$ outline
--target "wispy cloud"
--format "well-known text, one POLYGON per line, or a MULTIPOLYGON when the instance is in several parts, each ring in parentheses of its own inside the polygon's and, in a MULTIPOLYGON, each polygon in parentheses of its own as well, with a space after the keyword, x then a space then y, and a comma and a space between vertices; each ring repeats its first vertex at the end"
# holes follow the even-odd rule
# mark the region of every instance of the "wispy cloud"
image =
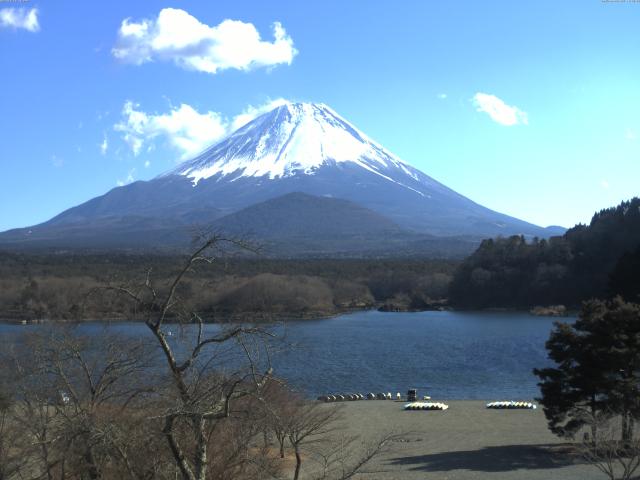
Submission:
POLYGON ((634 141, 638 139, 638 134, 634 129, 628 128, 625 131, 625 139, 626 139, 630 141, 634 141))
POLYGON ((249 70, 254 68, 284 64, 290 64, 297 52, 293 45, 293 41, 279 22, 272 24, 274 41, 263 41, 254 24, 233 20, 225 20, 215 27, 204 24, 184 10, 171 8, 164 8, 155 19, 146 19, 136 22, 128 18, 123 21, 118 32, 118 40, 111 53, 119 60, 137 65, 156 60, 173 62, 182 68, 214 74, 225 69, 249 70))
POLYGON ((33 8, 29 9, 23 8, 2 8, 0 11, 0 27, 19 29, 24 29, 31 32, 36 32, 40 30, 40 27, 38 17, 38 8, 33 8))
POLYGON ((495 95, 479 92, 474 95, 472 101, 476 107, 477 111, 486 113, 496 122, 502 125, 511 126, 521 124, 528 125, 528 117, 526 112, 524 112, 517 107, 509 105, 495 95))
POLYGON ((229 119, 225 118, 222 114, 212 111, 201 113, 191 106, 183 103, 178 107, 174 107, 167 113, 148 113, 140 109, 140 105, 128 100, 124 105, 122 112, 122 120, 113 127, 117 131, 122 132, 122 138, 130 147, 134 155, 138 155, 145 145, 149 148, 153 148, 153 142, 158 139, 167 140, 172 147, 179 151, 181 160, 190 158, 260 115, 280 105, 287 103, 284 99, 271 100, 260 106, 249 106, 239 114, 229 119))
POLYGON ((122 180, 120 179, 116 181, 117 186, 123 186, 131 183, 135 181, 134 175, 137 169, 133 168, 132 168, 128 173, 125 179, 122 180))
POLYGON ((60 168, 64 166, 64 159, 54 154, 54 155, 51 156, 51 161, 52 165, 56 168, 60 168))
POLYGON ((604 189, 609 189, 610 187, 609 181, 605 179, 602 179, 601 182, 601 187, 604 189))
POLYGON ((447 99, 448 97, 449 96, 445 93, 439 93, 437 96, 438 99, 443 100, 447 99))
POLYGON ((109 146, 108 140, 106 134, 103 135, 103 140, 100 145, 100 151, 103 156, 107 153, 109 146))

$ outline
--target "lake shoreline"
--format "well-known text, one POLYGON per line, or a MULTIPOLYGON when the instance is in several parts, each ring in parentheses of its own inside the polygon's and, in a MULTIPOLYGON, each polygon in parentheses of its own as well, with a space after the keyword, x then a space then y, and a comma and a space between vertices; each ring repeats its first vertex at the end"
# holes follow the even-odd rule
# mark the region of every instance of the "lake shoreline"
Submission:
MULTIPOLYGON (((530 308, 496 308, 474 309, 458 309, 450 306, 421 309, 400 309, 386 308, 382 305, 377 305, 369 308, 347 308, 329 312, 313 312, 279 313, 267 314, 251 312, 247 313, 221 314, 205 316, 203 318, 206 324, 240 324, 245 323, 269 325, 291 321, 322 320, 357 313, 377 312, 400 313, 449 312, 467 313, 467 312, 528 314, 534 317, 544 317, 565 318, 575 316, 576 312, 568 309, 564 315, 535 313, 530 308)), ((19 317, 7 317, 0 315, 0 324, 31 325, 41 324, 48 325, 69 325, 87 323, 114 323, 135 322, 144 323, 143 319, 116 317, 111 317, 96 319, 77 320, 73 319, 30 319, 19 317)), ((166 324, 180 324, 173 318, 166 320, 166 324)))

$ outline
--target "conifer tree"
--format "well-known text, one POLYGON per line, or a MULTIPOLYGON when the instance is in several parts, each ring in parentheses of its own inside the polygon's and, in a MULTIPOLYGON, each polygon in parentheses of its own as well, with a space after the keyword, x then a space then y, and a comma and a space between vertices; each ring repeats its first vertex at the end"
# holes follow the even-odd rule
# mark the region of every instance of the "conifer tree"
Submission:
POLYGON ((633 436, 634 420, 640 417, 640 305, 626 303, 619 297, 609 302, 594 300, 584 303, 579 319, 573 324, 557 323, 546 344, 550 359, 556 363, 555 367, 533 370, 541 380, 540 385, 542 395, 541 402, 551 431, 561 436, 571 436, 588 424, 593 430, 597 426, 588 420, 602 414, 620 416, 622 424, 622 441, 630 440, 633 436))

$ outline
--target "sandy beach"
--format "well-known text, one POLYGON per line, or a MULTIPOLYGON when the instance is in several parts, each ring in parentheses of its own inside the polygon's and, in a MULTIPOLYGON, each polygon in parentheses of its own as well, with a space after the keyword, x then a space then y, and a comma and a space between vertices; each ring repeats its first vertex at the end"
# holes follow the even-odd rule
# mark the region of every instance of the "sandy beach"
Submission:
POLYGON ((403 403, 392 401, 356 401, 343 403, 345 433, 349 435, 358 434, 363 438, 378 438, 386 432, 410 432, 404 441, 393 442, 391 449, 372 461, 358 478, 378 479, 503 480, 525 479, 538 480, 574 479, 587 480, 605 478, 595 467, 584 464, 580 458, 572 455, 563 441, 548 431, 542 410, 491 410, 485 408, 486 401, 445 401, 449 406, 448 411, 403 411, 403 403))

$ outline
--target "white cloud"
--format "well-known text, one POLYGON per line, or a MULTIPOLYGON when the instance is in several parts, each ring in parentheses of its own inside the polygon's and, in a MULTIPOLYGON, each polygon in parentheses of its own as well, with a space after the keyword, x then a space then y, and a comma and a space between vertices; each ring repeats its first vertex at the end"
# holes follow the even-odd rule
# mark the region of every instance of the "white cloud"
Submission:
POLYGON ((54 167, 59 168, 63 167, 64 165, 64 159, 59 157, 55 154, 51 156, 51 162, 54 167))
POLYGON ((182 9, 166 8, 161 10, 156 19, 144 19, 139 22, 135 22, 128 18, 123 21, 119 30, 116 46, 112 49, 112 54, 120 60, 137 65, 155 60, 164 61, 172 61, 183 68, 214 74, 221 70, 230 69, 249 70, 253 68, 283 64, 290 64, 297 52, 293 45, 293 41, 279 22, 273 24, 274 42, 264 41, 253 24, 228 19, 215 26, 206 25, 182 9))
POLYGON ((439 93, 437 96, 438 99, 443 100, 447 99, 448 95, 445 93, 439 93))
POLYGON ((100 149, 101 153, 103 156, 106 155, 109 146, 108 141, 106 134, 103 136, 103 140, 101 144, 100 145, 100 149))
POLYGON ((604 189, 608 189, 610 188, 610 184, 609 184, 608 180, 604 179, 601 182, 601 187, 604 189))
POLYGON ((116 183, 117 185, 118 186, 123 186, 127 184, 129 184, 135 181, 134 176, 136 170, 137 169, 133 168, 128 172, 126 179, 122 180, 118 179, 116 183))
POLYGON ((283 99, 269 101, 260 106, 249 106, 242 112, 229 120, 219 113, 212 111, 201 113, 188 104, 182 104, 178 107, 172 107, 168 113, 155 114, 142 111, 138 105, 130 101, 125 102, 122 112, 122 121, 115 125, 114 129, 123 133, 122 139, 128 143, 134 155, 138 155, 146 144, 149 151, 156 139, 162 138, 166 140, 177 150, 181 153, 181 160, 191 158, 215 142, 223 138, 256 117, 278 106, 289 102, 283 99))
POLYGON ((5 27, 17 29, 24 29, 33 32, 39 31, 40 27, 38 17, 38 12, 37 8, 25 9, 27 8, 2 8, 0 11, 0 27, 5 27))
POLYGON ((630 141, 634 141, 638 139, 638 135, 636 131, 630 128, 629 128, 625 130, 625 138, 630 141))
POLYGON ((225 123, 220 114, 210 111, 201 114, 188 104, 182 104, 168 113, 160 114, 149 114, 137 109, 139 105, 127 100, 122 110, 123 121, 115 125, 115 130, 123 132, 123 138, 130 146, 135 156, 139 154, 144 144, 153 140, 158 137, 164 137, 168 139, 172 146, 181 151, 183 159, 194 155, 213 142, 223 137, 227 131, 225 123))
POLYGON ((493 95, 479 92, 474 95, 472 100, 478 111, 487 113, 495 122, 507 126, 511 126, 519 124, 528 125, 528 118, 527 113, 514 106, 507 105, 504 101, 493 95))
POLYGON ((149 160, 146 160, 144 164, 145 169, 146 168, 150 167, 151 163, 149 160))

